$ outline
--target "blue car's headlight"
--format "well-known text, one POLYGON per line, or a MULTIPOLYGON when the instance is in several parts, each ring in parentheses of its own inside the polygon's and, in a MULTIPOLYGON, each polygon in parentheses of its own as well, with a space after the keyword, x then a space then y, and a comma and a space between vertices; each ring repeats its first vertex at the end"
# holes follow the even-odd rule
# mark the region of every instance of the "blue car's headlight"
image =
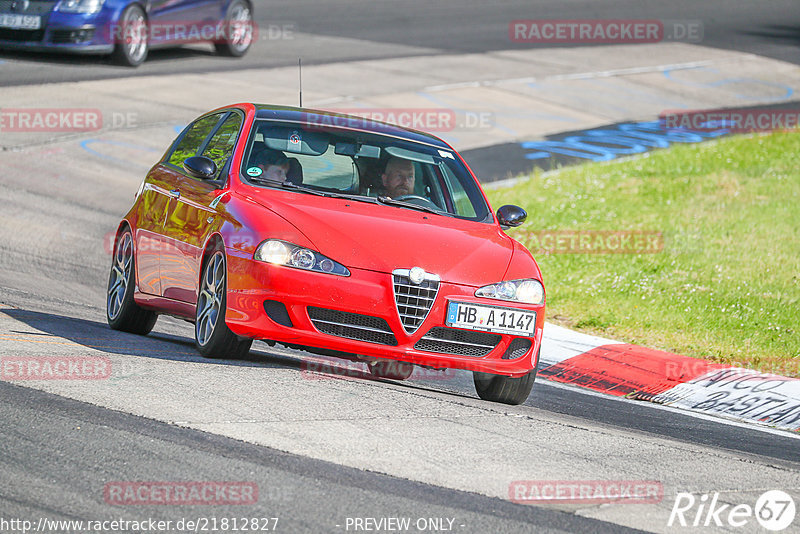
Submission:
POLYGON ((77 13, 90 14, 99 12, 104 4, 105 0, 61 0, 57 7, 57 11, 68 13, 77 13))
POLYGON ((254 259, 264 262, 341 276, 350 276, 350 272, 346 267, 316 251, 281 240, 270 239, 261 243, 257 248, 254 254, 254 259))
POLYGON ((501 282, 485 286, 480 288, 475 292, 475 296, 503 300, 520 302, 537 305, 543 304, 545 295, 543 286, 538 280, 532 279, 521 279, 501 282))

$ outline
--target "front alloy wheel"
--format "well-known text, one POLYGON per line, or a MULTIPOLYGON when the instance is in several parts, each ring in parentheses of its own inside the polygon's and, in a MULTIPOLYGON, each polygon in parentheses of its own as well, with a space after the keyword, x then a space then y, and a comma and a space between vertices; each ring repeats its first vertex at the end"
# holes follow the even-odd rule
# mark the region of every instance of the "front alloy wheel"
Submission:
POLYGON ((226 265, 225 256, 223 250, 216 250, 205 264, 201 280, 201 285, 196 307, 195 334, 196 346, 202 355, 209 358, 242 358, 248 353, 252 343, 252 339, 242 339, 232 332, 225 323, 226 299, 226 265))
POLYGON ((479 372, 473 372, 473 376, 475 388, 478 395, 481 399, 489 401, 513 405, 518 405, 523 403, 528 398, 536 377, 537 370, 535 368, 527 374, 517 378, 490 374, 479 372))

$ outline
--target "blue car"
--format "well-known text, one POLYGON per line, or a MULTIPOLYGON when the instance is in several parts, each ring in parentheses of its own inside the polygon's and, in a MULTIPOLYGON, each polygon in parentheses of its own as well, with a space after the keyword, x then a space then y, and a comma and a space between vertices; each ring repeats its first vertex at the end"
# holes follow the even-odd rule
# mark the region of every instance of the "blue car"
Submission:
POLYGON ((220 54, 235 57, 243 56, 252 44, 254 32, 251 0, 0 0, 0 48, 12 48, 43 51, 59 51, 90 54, 112 54, 116 62, 129 66, 138 66, 145 60, 150 49, 199 42, 211 42, 220 54))

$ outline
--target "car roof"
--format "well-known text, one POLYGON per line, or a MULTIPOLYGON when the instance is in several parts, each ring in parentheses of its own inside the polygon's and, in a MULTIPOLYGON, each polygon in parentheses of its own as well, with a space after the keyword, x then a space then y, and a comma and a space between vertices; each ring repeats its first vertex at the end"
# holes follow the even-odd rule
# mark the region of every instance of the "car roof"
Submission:
POLYGON ((261 104, 253 104, 256 110, 256 118, 299 123, 311 123, 327 130, 335 130, 355 132, 363 132, 384 135, 414 142, 421 143, 451 151, 451 147, 441 139, 433 135, 423 132, 366 118, 321 110, 261 104), (342 124, 342 120, 336 121, 338 119, 348 118, 353 119, 352 124, 342 124), (359 123, 364 126, 359 127, 359 123))

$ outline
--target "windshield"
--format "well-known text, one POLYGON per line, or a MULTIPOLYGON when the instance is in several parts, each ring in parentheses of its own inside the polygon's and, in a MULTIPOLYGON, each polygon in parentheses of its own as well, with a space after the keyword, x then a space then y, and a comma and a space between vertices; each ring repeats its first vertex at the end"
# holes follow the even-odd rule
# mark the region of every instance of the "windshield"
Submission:
POLYGON ((381 135, 311 127, 265 120, 256 120, 251 131, 241 171, 243 180, 252 185, 264 187, 288 187, 300 192, 323 192, 332 196, 345 195, 398 208, 421 209, 442 215, 491 222, 490 210, 474 179, 452 151, 401 140, 381 135))

